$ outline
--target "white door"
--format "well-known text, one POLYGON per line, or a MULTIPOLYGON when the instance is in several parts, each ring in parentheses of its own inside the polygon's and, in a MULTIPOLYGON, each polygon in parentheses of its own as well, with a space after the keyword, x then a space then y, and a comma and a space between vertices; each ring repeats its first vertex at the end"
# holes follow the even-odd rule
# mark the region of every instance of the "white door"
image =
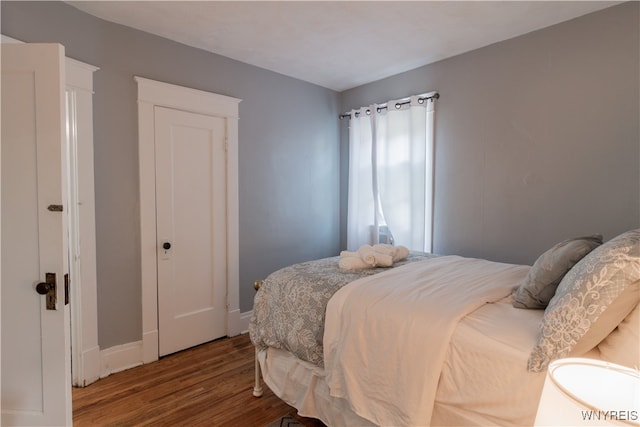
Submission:
POLYGON ((69 309, 65 302, 65 276, 68 272, 66 222, 66 199, 66 169, 64 89, 64 48, 58 44, 20 45, 2 44, 2 82, 1 212, 2 344, 1 349, 2 425, 72 425, 69 320, 69 309), (54 274, 57 281, 57 291, 43 297, 36 292, 36 285, 54 274))
POLYGON ((157 224, 159 351, 160 356, 168 354, 224 336, 226 331, 226 181, 225 119, 155 106, 156 192, 156 218, 157 224))

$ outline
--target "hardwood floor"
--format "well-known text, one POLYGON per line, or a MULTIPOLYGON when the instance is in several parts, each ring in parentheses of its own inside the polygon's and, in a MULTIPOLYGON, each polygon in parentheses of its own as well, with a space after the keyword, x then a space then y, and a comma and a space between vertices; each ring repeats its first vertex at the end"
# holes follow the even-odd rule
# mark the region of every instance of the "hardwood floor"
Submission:
POLYGON ((324 427, 323 423, 318 420, 298 416, 296 410, 279 399, 264 385, 264 396, 257 398, 252 396, 254 373, 254 349, 247 333, 233 338, 225 338, 165 357, 156 362, 113 374, 86 387, 73 389, 73 426, 205 426, 263 426, 288 413, 294 416, 307 427, 324 427))

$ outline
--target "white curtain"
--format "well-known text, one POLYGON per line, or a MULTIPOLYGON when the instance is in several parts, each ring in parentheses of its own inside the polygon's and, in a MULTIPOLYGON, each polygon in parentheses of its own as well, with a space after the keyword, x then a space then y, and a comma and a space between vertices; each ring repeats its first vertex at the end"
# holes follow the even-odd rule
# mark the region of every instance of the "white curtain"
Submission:
POLYGON ((426 94, 405 99, 388 101, 386 105, 374 105, 350 112, 349 141, 349 182, 347 228, 347 250, 356 250, 361 244, 375 244, 392 240, 394 244, 405 246, 412 250, 431 252, 432 248, 434 112, 434 98, 426 94))

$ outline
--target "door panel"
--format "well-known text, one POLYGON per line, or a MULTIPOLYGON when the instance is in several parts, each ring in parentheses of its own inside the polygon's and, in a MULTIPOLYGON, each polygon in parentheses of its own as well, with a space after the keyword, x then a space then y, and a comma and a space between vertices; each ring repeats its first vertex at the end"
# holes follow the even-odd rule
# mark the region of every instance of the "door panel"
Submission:
POLYGON ((158 290, 159 352, 161 356, 224 336, 226 331, 226 198, 225 119, 159 107, 155 108, 157 234, 158 238, 158 290))
POLYGON ((48 210, 48 205, 66 205, 66 163, 64 119, 64 48, 59 45, 2 44, 2 127, 1 172, 2 296, 2 425, 71 425, 71 396, 69 311, 64 302, 64 275, 68 272, 67 255, 66 213, 48 210), (34 285, 45 280, 46 273, 56 273, 58 285, 56 310, 46 310, 45 297, 36 293, 34 285))

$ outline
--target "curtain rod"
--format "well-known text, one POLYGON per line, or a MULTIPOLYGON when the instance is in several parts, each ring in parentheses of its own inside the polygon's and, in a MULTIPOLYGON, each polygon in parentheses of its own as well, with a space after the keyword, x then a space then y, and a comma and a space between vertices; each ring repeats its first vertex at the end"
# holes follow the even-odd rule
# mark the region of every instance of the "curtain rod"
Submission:
MULTIPOLYGON (((418 96, 418 103, 422 104, 424 101, 434 99, 439 99, 440 96, 438 92, 432 92, 425 94, 418 96)), ((395 103, 395 108, 399 110, 402 106, 410 103, 410 96, 395 103)), ((383 110, 388 108, 387 103, 384 103, 377 106, 377 112, 381 112, 383 110)), ((351 118, 351 113, 344 113, 339 115, 339 119, 341 120, 345 118, 351 118)), ((369 114, 372 112, 368 108, 365 113, 369 114)), ((360 113, 356 112, 356 116, 360 113)))

